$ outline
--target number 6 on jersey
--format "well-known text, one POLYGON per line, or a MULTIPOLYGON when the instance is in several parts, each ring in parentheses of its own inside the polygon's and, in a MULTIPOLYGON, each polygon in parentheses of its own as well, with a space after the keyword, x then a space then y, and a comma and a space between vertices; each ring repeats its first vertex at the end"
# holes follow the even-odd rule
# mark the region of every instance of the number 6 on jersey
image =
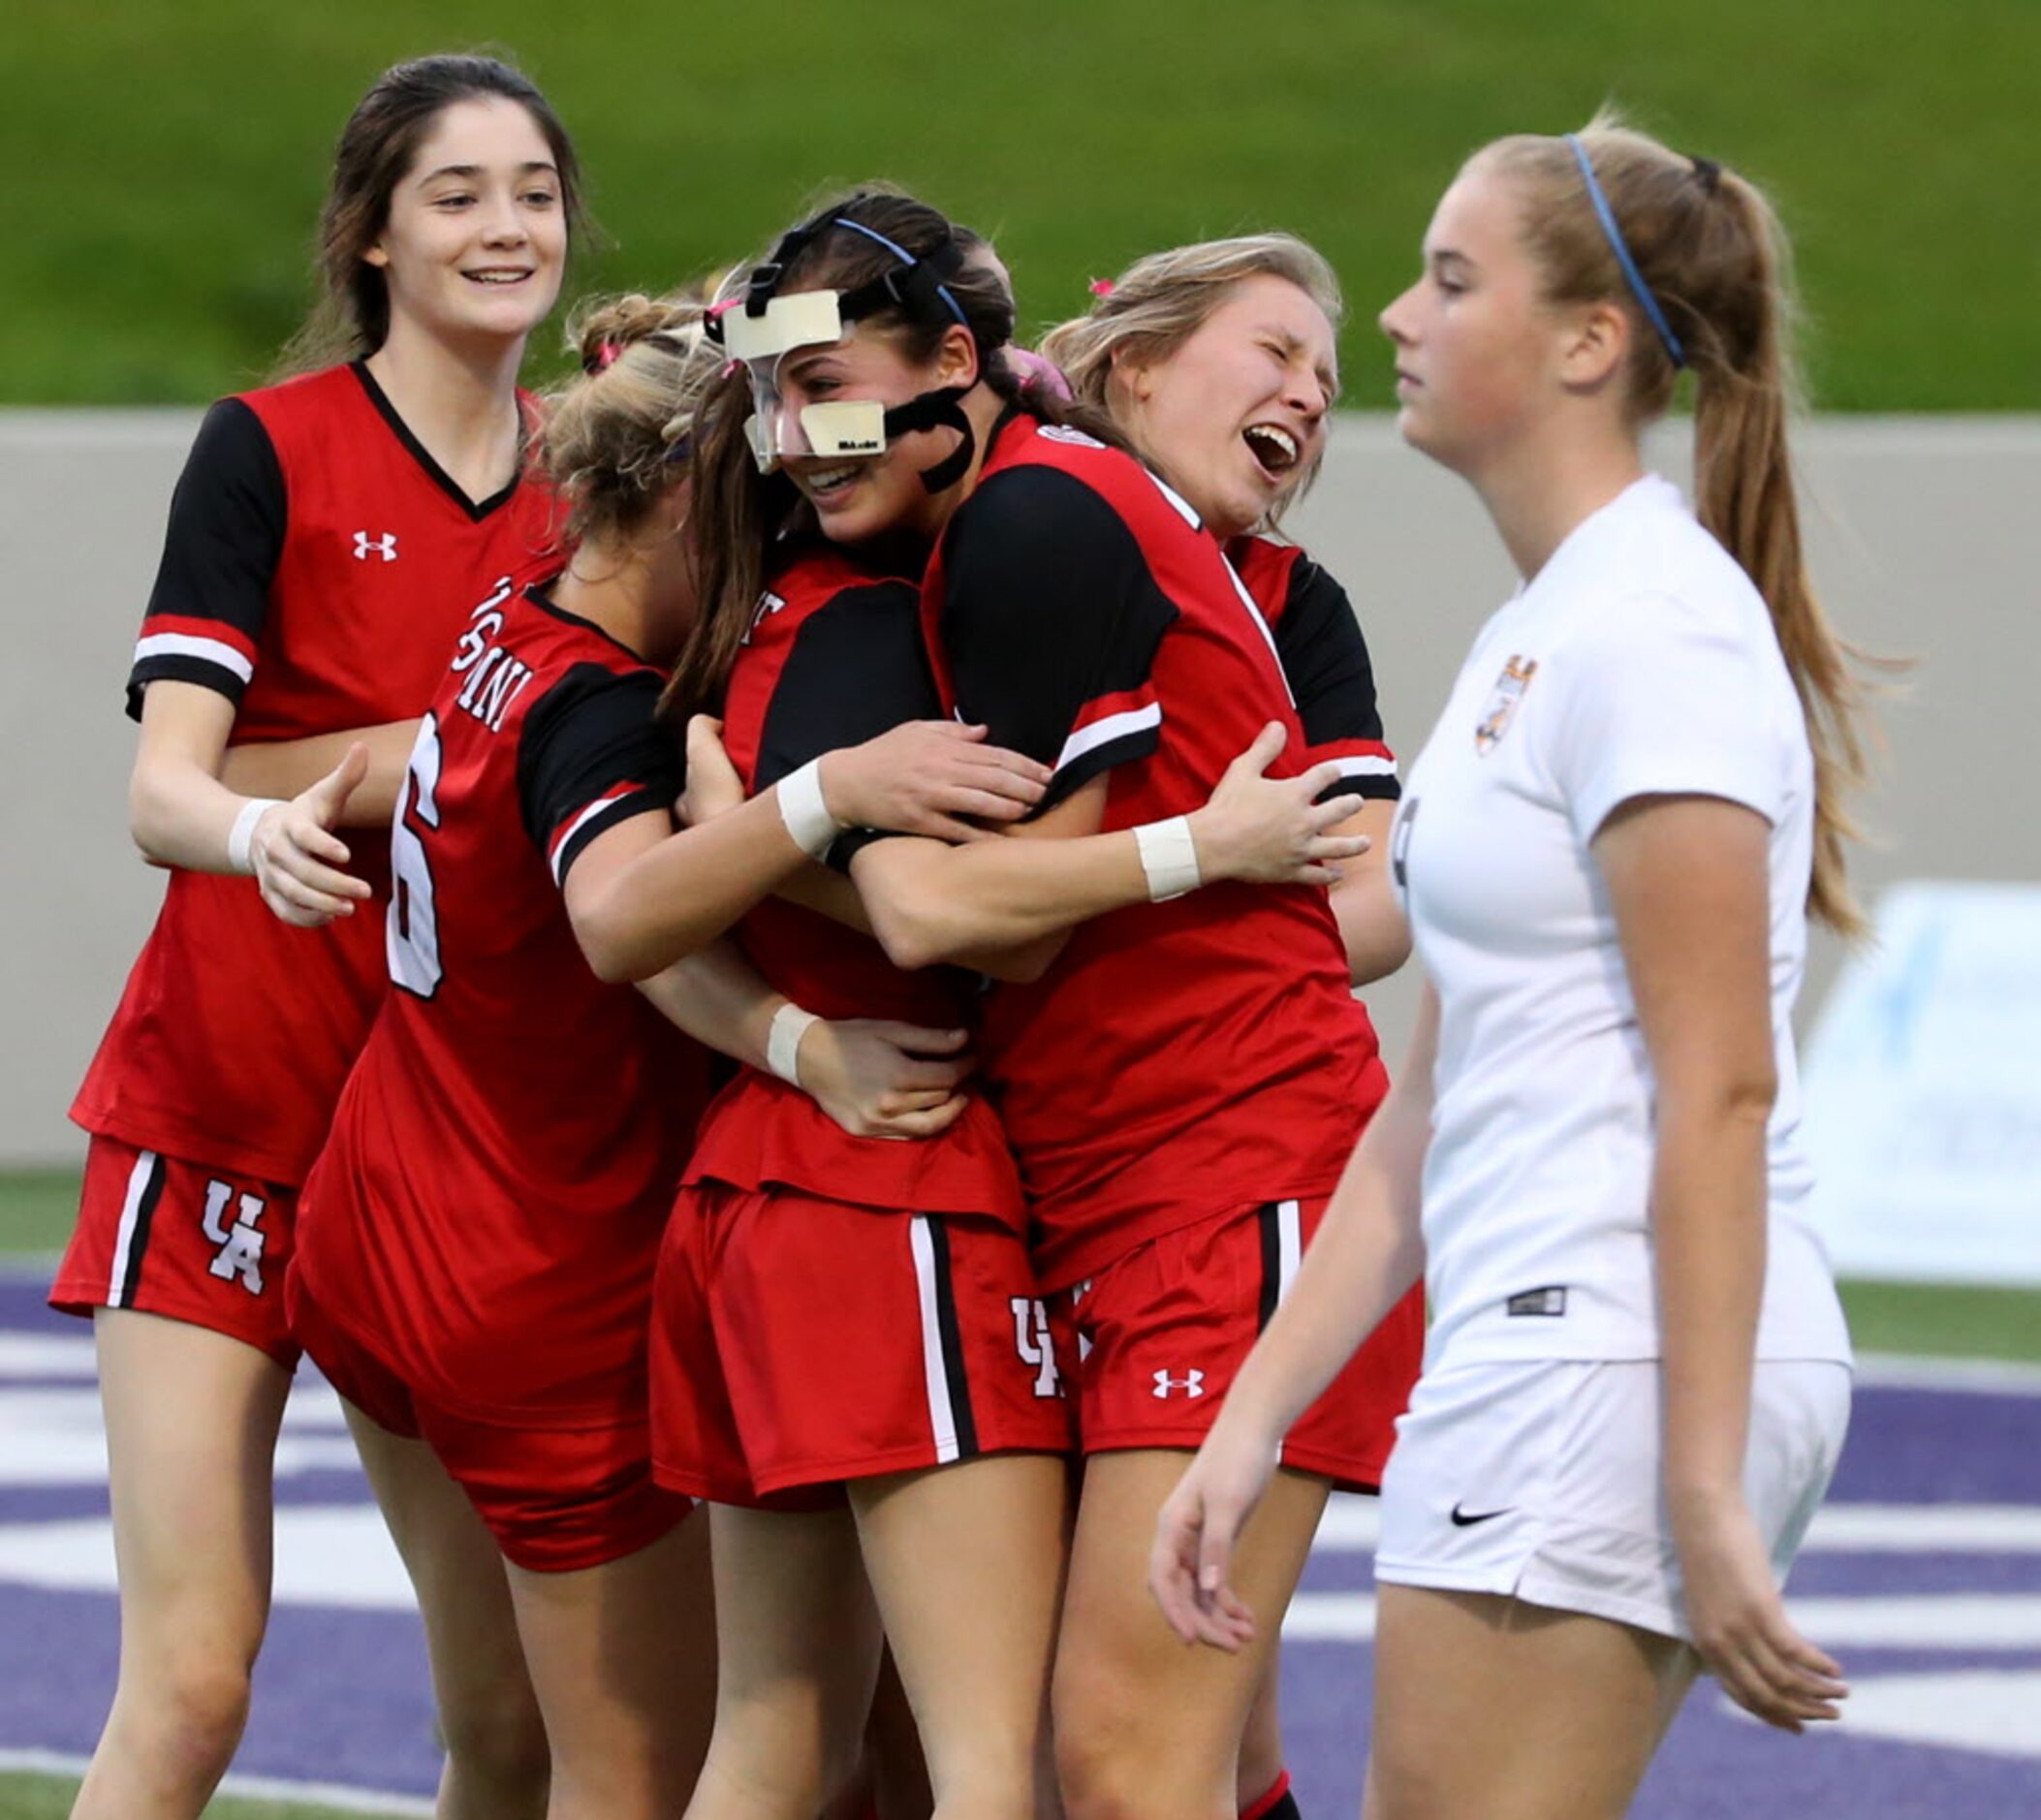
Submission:
POLYGON ((437 830, 441 822, 436 797, 441 772, 442 751, 436 716, 427 712, 421 723, 392 829, 392 890, 387 920, 388 969, 394 985, 423 998, 432 998, 444 974, 440 958, 431 869, 421 831, 437 830))

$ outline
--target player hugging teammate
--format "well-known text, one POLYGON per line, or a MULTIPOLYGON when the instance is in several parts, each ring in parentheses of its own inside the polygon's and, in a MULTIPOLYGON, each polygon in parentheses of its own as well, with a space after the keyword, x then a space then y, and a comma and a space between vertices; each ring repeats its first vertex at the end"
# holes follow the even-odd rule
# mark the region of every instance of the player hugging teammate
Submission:
MULTIPOLYGON (((712 296, 612 299, 577 316, 578 376, 531 411, 513 390, 522 340, 552 303, 575 192, 565 137, 523 78, 482 59, 432 59, 390 73, 349 130, 327 242, 362 361, 215 409, 185 476, 138 665, 137 837, 173 870, 164 917, 78 1108, 95 1136, 83 1220, 55 1295, 99 1313, 124 1598, 122 1685, 79 1813, 196 1814, 232 1752, 267 1594, 267 1460, 298 1346, 335 1384, 421 1602, 450 1751, 440 1814, 813 1819, 852 1784, 889 1647, 940 1815, 1295 1815, 1275 1717, 1275 1639, 1328 1493, 1435 1472, 1389 1456, 1424 1344, 1413 1187, 1364 1196, 1355 1180, 1421 1154, 1431 1055, 1347 1169, 1390 1086, 1355 988, 1393 970, 1452 906, 1389 872, 1397 786, 1361 630, 1338 583, 1275 531, 1324 457, 1342 301, 1324 260, 1287 235, 1208 242, 1145 259, 1022 359, 1007 274, 989 246, 913 197, 864 188, 797 222, 712 296), (170 1385, 238 1411, 230 1451, 197 1452, 170 1385), (496 390, 463 393, 450 349, 494 335, 496 390), (224 1523, 199 1568, 167 1504, 224 1523), (195 1664, 164 1640, 196 1613, 221 1657, 195 1664), (229 1693, 194 1725, 188 1678, 229 1693)), ((1732 873, 1757 816, 1793 830, 1809 809, 1790 687, 1764 708, 1782 772, 1639 762, 1587 827, 1632 971, 1626 905, 1662 853, 1631 800, 1668 792, 1732 873)), ((1750 1286, 1682 1221, 1697 1276, 1661 1347, 1682 1363, 1666 1446, 1712 1492, 1741 1434, 1735 1320, 1750 1286)), ((1651 1625, 1658 1606, 1567 1606, 1562 1575, 1452 1567, 1406 1514, 1396 1575, 1651 1625)), ((1722 1499, 1675 1524, 1693 1597, 1757 1597, 1745 1533, 1722 1499)), ((1634 318, 1592 278, 1567 302, 1602 324, 1601 363, 1569 354, 1627 428, 1634 318)), ((1379 1812, 1418 1814, 1408 1719, 1384 1686, 1379 1812)), ((1411 437, 1483 483, 1492 429, 1445 419, 1411 437)), ((1531 1288, 1591 1321, 1594 1237, 1531 1288)), ((1384 322, 1395 339, 1473 363, 1403 299, 1384 322)), ((1677 527, 1676 503, 1587 485, 1539 524, 1638 498, 1677 527)), ((1819 1319, 1766 1328, 1794 1360, 1841 1357, 1819 1319)), ((1535 265, 1501 204, 1463 236, 1535 265)), ((1464 180, 1523 184, 1537 158, 1494 152, 1464 180)), ((1674 1699, 1691 1655, 1667 1643, 1647 1684, 1674 1699)), ((1424 1686, 1421 1605, 1395 1676, 1424 1686)), ((1433 1365, 1425 1421, 1465 1420, 1433 1365)), ((1758 671, 1770 625, 1736 609, 1758 671)), ((1641 1231, 1643 1186, 1607 1228, 1641 1231)))

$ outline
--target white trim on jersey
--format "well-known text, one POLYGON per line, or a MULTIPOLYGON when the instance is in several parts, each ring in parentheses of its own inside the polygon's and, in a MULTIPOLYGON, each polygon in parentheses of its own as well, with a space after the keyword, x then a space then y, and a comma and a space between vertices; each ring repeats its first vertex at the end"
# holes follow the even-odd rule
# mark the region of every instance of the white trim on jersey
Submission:
POLYGON ((952 1392, 941 1334, 934 1247, 926 1215, 913 1215, 910 1222, 910 1245, 916 1274, 927 1404, 937 1463, 951 1463, 960 1457, 960 1449, 953 1410, 952 1392))
POLYGON ((562 880, 561 863, 576 835, 590 821, 613 807, 641 787, 634 783, 612 792, 590 803, 563 829, 553 843, 549 863, 555 887, 559 886, 562 880))
POLYGON ((1160 703, 1151 703, 1144 706, 1109 715, 1073 731, 1067 738, 1052 768, 1058 773, 1078 759, 1111 741, 1162 724, 1163 712, 1160 703))
POLYGON ((1375 775, 1395 776, 1398 770, 1396 759, 1375 755, 1337 756, 1329 761, 1336 766, 1341 776, 1375 775))
POLYGON ((141 1205, 151 1177, 159 1162, 158 1154, 150 1150, 141 1150, 130 1173, 117 1232, 108 1289, 108 1306, 123 1306, 123 1290, 129 1269, 131 1249, 141 1205))
POLYGON ((253 660, 224 641, 178 633, 156 633, 139 639, 134 661, 139 664, 150 658, 172 656, 194 657, 216 664, 234 674, 245 684, 253 679, 253 660))
POLYGON ((1267 618, 1236 570, 1231 559, 1222 555, 1222 562, 1238 597, 1275 661, 1278 675, 1282 679, 1287 699, 1293 708, 1298 705, 1275 638, 1267 618))
POLYGON ((1276 1203, 1277 1253, 1277 1303, 1286 1298, 1294 1284, 1300 1268, 1303 1247, 1301 1207, 1296 1199, 1276 1203))

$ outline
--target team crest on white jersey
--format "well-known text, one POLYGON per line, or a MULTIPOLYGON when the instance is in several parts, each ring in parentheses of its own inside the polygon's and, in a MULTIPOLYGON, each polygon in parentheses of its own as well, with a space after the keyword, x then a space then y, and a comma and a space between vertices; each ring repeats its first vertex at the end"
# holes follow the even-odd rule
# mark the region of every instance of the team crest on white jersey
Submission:
POLYGON ((1502 738, 1538 668, 1536 660, 1513 654, 1507 661, 1475 730, 1475 739, 1478 755, 1486 757, 1502 738))
POLYGON ((1044 438, 1071 446, 1097 449, 1103 449, 1106 445, 1098 439, 1079 429, 1065 425, 1044 424, 1037 426, 1037 434, 1044 438))
POLYGON ((353 535, 354 546, 353 554, 358 561, 368 561, 373 555, 386 563, 396 561, 398 553, 396 533, 385 532, 373 535, 365 530, 358 530, 353 535))

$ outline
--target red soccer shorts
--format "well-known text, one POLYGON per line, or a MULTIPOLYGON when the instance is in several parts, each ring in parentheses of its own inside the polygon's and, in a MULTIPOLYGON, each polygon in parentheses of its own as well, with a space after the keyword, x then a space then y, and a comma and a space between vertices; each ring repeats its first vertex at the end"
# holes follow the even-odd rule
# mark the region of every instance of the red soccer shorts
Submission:
MULTIPOLYGON (((1224 1213, 1139 1244, 1085 1282, 1051 1301, 1058 1356, 1072 1382, 1083 1453, 1200 1446, 1237 1371, 1287 1288, 1328 1205, 1322 1198, 1277 1202, 1224 1213)), ((1424 1338, 1423 1290, 1413 1289, 1292 1429, 1281 1451, 1281 1463, 1330 1479, 1344 1490, 1377 1489, 1394 1440, 1394 1428, 1419 1373, 1424 1338)))
POLYGON ((564 1572, 599 1566, 634 1553, 670 1531, 693 1508, 687 1499, 657 1487, 651 1476, 648 1421, 644 1417, 614 1424, 531 1427, 480 1420, 424 1399, 308 1292, 301 1272, 294 1272, 288 1285, 290 1321, 306 1353, 346 1400, 390 1433, 424 1441, 468 1497, 508 1561, 534 1572, 564 1572))
POLYGON ((101 1307, 137 1309, 215 1331, 263 1351, 287 1370, 294 1370, 300 1353, 287 1328, 282 1286, 294 1242, 298 1191, 133 1146, 101 1135, 90 1139, 78 1222, 48 1296, 53 1308, 84 1316, 101 1307))
POLYGON ((781 1493, 1012 1451, 1069 1452, 1072 1436, 1047 1321, 1022 1239, 993 1219, 880 1211, 792 1191, 745 1192, 709 1181, 683 1189, 666 1235, 655 1284, 651 1371, 655 1472, 663 1485, 722 1503, 786 1505, 781 1493))

